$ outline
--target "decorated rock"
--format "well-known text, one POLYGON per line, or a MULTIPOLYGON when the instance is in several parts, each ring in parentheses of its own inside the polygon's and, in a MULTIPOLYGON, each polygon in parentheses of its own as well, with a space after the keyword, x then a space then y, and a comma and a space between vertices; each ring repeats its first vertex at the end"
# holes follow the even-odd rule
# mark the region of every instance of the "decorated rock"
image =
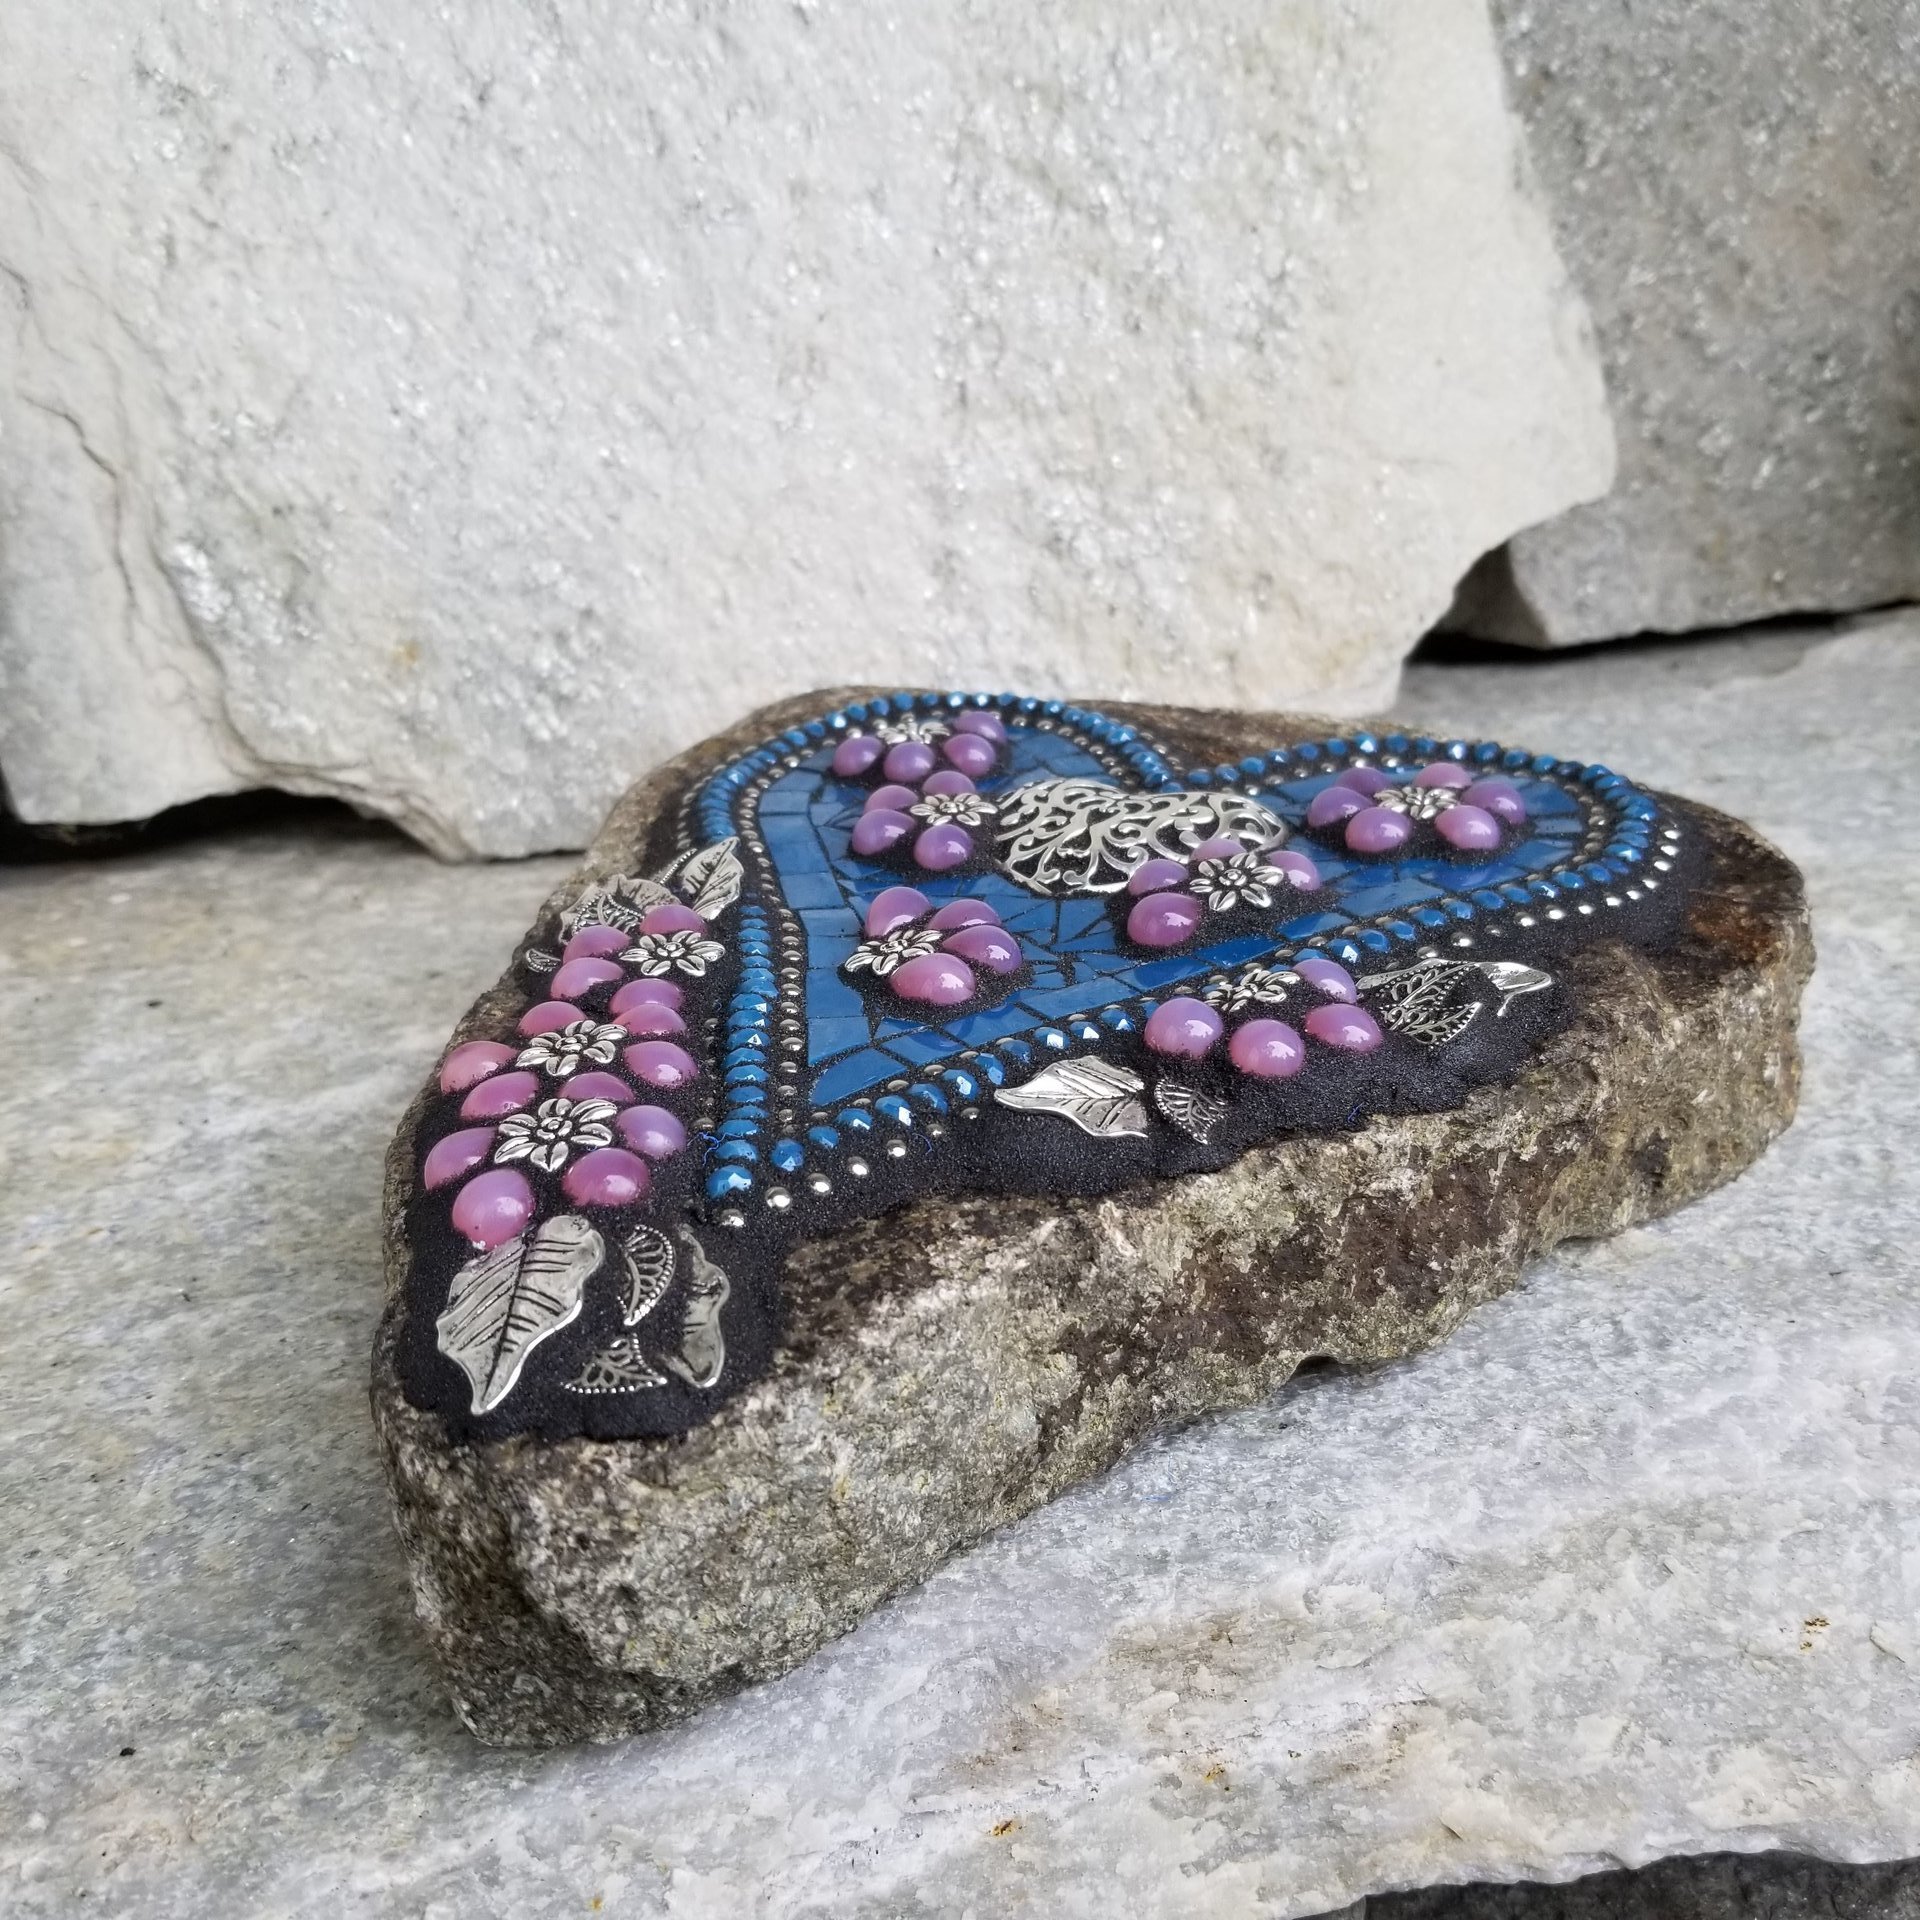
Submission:
POLYGON ((604 1737, 661 1724, 798 1661, 966 1542, 1106 1466, 1157 1425, 1264 1394, 1312 1356, 1367 1363, 1431 1343, 1559 1238, 1608 1232, 1676 1205, 1738 1172, 1789 1119, 1798 1083, 1793 1022, 1810 957, 1797 875, 1734 821, 1530 747, 1162 709, 1089 709, 1023 697, 900 692, 789 701, 642 781, 459 1031, 402 1125, 389 1165, 390 1302, 375 1353, 374 1404, 421 1612, 469 1725, 502 1743, 604 1737))

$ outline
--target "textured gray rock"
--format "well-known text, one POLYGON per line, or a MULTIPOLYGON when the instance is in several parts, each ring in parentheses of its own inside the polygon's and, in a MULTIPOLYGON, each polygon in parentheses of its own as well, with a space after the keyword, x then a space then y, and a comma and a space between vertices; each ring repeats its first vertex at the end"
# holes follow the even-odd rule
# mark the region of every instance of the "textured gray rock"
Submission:
POLYGON ((1920 1003, 1918 618, 1878 626, 1530 659, 1523 667, 1412 668, 1405 706, 1432 727, 1556 741, 1747 817, 1806 870, 1821 958, 1806 997, 1804 1101, 1794 1125, 1739 1182, 1649 1227, 1553 1253, 1426 1355, 1370 1372, 1314 1374, 1246 1409, 1193 1423, 965 1553, 793 1672, 658 1736, 534 1756, 483 1749, 456 1721, 416 1623, 366 1408, 366 1345, 381 1308, 379 1179, 392 1121, 449 1028, 563 863, 447 869, 389 833, 288 826, 101 862, 0 872, 0 1289, 0 1567, 0 1909, 15 1917, 410 1914, 489 1920, 565 1911, 718 1920, 746 1915, 1316 1914, 1384 1889, 1444 1881, 1567 1877, 1675 1852, 1780 1847, 1862 1861, 1920 1853, 1920 1682, 1897 1650, 1920 1644, 1919 1182, 1920 1064, 1906 1010, 1920 1003))
POLYGON ((1806 609, 1849 609, 1920 597, 1920 236, 1912 185, 1920 169, 1920 6, 1913 0, 1750 0, 1637 0, 1633 6, 1493 0, 1513 87, 1561 247, 1595 317, 1620 449, 1619 478, 1609 495, 1519 535, 1470 577, 1452 621, 1485 636, 1556 646, 1650 630, 1686 631, 1806 609))
MULTIPOLYGON (((1251 1151, 1218 1174, 1145 1181, 1101 1199, 1013 1196, 931 1198, 799 1244, 785 1265, 786 1323, 772 1372, 676 1440, 454 1443, 439 1416, 408 1404, 396 1368, 420 1113, 437 1092, 430 1080, 395 1136, 386 1203, 391 1305, 375 1350, 373 1401, 420 1612, 466 1722, 484 1739, 509 1745, 609 1737, 658 1727, 794 1665, 965 1545, 1106 1468, 1157 1427, 1259 1398, 1311 1357, 1372 1364, 1430 1345, 1562 1239, 1615 1232, 1696 1198, 1744 1168, 1788 1121, 1798 1093, 1798 995, 1812 962, 1798 877, 1782 859, 1724 815, 1699 814, 1709 862, 1680 942, 1658 957, 1608 943, 1562 956, 1578 1014, 1506 1088, 1482 1089, 1453 1113, 1376 1117, 1359 1135, 1297 1135, 1251 1151)), ((637 872, 692 780, 797 721, 860 696, 844 688, 761 713, 647 779, 618 805, 566 896, 607 872, 637 872)), ((1121 707, 1115 711, 1203 766, 1327 730, 1300 717, 1121 707)), ((511 972, 474 1009, 459 1036, 495 1031, 525 996, 511 972)))
POLYGON ((842 9, 503 5, 423 21, 372 0, 150 11, 131 27, 116 0, 79 0, 0 21, 0 590, 0 769, 27 820, 121 819, 199 794, 265 784, 343 796, 451 854, 581 846, 633 776, 763 698, 850 676, 1254 704, 1376 704, 1476 554, 1607 484, 1612 450, 1595 355, 1519 163, 1482 0, 1382 13, 1341 0, 1216 0, 1174 15, 1150 0, 1104 0, 1064 16, 1001 0, 842 9))

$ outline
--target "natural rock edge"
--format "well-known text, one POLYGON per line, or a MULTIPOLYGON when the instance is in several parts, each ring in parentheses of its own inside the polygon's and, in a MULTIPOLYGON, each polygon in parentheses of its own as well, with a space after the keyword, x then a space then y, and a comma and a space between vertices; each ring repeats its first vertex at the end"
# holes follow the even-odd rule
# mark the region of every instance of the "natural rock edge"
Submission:
MULTIPOLYGON (((402 1398, 393 1354, 408 1256, 402 1228, 423 1089, 399 1127, 386 1172, 387 1306, 375 1341, 372 1404, 418 1612, 467 1726, 494 1745, 614 1738, 663 1725, 797 1664, 960 1548, 1111 1465, 1158 1427, 1263 1397, 1312 1356, 1370 1365, 1431 1346, 1559 1241, 1608 1234, 1675 1209, 1737 1175, 1789 1124, 1798 1097, 1798 999, 1814 960, 1800 876, 1783 856, 1735 820, 1691 806, 1709 857, 1683 939, 1662 955, 1598 943, 1568 961, 1581 1010, 1508 1086, 1480 1089, 1453 1113, 1377 1118, 1356 1135, 1284 1137, 1214 1174, 1091 1198, 933 1199, 799 1247, 786 1268, 787 1330, 774 1370, 681 1440, 450 1445, 441 1422, 402 1398)), ((838 688, 766 708, 639 782, 622 800, 556 902, 647 848, 695 764, 871 690, 838 688)), ((1310 716, 1210 713, 1110 704, 1102 709, 1156 729, 1198 765, 1328 729, 1310 716)), ((471 1009, 460 1035, 493 1017, 516 990, 505 977, 471 1009)))

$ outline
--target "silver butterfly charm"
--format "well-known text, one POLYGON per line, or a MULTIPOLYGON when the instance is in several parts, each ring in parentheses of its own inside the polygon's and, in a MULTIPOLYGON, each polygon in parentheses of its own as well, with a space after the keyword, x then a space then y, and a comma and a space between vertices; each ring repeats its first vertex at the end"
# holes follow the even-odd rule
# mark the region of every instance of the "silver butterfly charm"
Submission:
POLYGON ((1486 1006, 1485 999, 1459 1000, 1459 988, 1490 986, 1501 995, 1495 1018, 1504 1017, 1514 998, 1552 986, 1554 977, 1540 969, 1510 961, 1461 961, 1429 953, 1407 966, 1360 978, 1355 983, 1360 993, 1377 1003, 1375 1009, 1383 1026, 1433 1048, 1451 1043, 1465 1033, 1486 1006))

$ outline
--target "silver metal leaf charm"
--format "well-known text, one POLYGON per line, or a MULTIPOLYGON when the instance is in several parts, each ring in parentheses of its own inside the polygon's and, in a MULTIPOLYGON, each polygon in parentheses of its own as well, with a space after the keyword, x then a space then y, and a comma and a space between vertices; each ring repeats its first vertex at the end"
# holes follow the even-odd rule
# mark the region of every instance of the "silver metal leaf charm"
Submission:
POLYGON ((1056 1062, 1019 1087, 997 1089, 997 1102, 1017 1110, 1062 1115, 1094 1137, 1146 1136, 1149 1116, 1140 1097, 1146 1082, 1129 1070, 1095 1058, 1056 1062))
POLYGON ((485 1414, 500 1404, 515 1387, 528 1356, 543 1341, 573 1321, 581 1310, 583 1286, 604 1258, 604 1243, 598 1231, 579 1215, 561 1215, 466 1263, 456 1274, 436 1326, 439 1350, 465 1372, 471 1387, 473 1414, 485 1414))
POLYGON ((1162 1080, 1154 1087, 1154 1102, 1163 1115, 1201 1144, 1206 1144, 1214 1128, 1227 1114, 1228 1108, 1225 1102, 1185 1083, 1172 1080, 1162 1080))
POLYGON ((524 964, 533 972, 544 974, 556 971, 561 963, 560 956, 535 948, 528 948, 523 955, 524 964))
POLYGON ((672 1240, 658 1228, 643 1223, 633 1228, 619 1245, 628 1288, 623 1308, 623 1324, 630 1328, 642 1321, 662 1299, 672 1281, 678 1260, 672 1240))
POLYGON ((673 871, 673 879, 691 909, 710 922, 734 903, 740 892, 745 874, 737 854, 738 838, 729 836, 689 855, 673 871))
POLYGON ((656 879, 616 874, 584 890, 561 916, 562 931, 569 936, 585 925, 607 925, 626 932, 634 931, 644 913, 651 907, 672 902, 674 897, 669 888, 656 879))
POLYGON ((717 1383, 725 1366, 726 1348, 720 1315, 732 1289, 726 1273, 710 1260, 696 1237, 685 1226, 678 1233, 688 1260, 690 1274, 688 1298, 682 1325, 681 1352, 663 1357, 663 1364, 695 1388, 709 1389, 717 1383))
POLYGON ((1502 996, 1495 1018, 1503 1017, 1513 1000, 1522 995, 1551 987, 1554 977, 1540 969, 1513 961, 1484 961, 1473 963, 1502 996))
POLYGON ((575 1377, 564 1383, 567 1391, 585 1395, 599 1395, 630 1392, 665 1386, 668 1378, 656 1369, 640 1349, 637 1336, 624 1335, 592 1354, 575 1377))

